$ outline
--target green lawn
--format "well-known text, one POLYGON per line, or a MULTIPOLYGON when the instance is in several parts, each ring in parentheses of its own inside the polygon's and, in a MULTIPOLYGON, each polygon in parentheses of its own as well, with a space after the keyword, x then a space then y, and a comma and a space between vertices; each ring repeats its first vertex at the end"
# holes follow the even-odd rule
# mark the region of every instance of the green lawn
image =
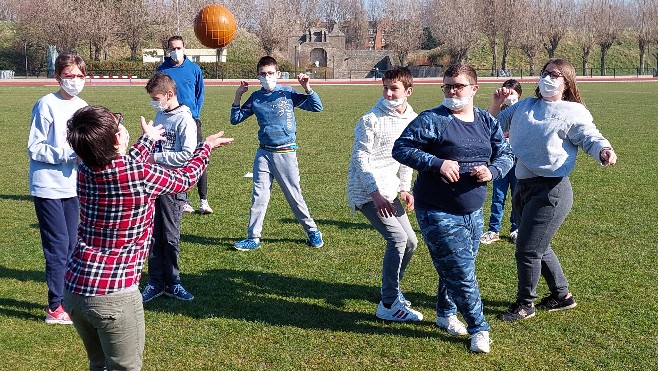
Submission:
MULTIPOLYGON (((215 215, 185 215, 182 227, 181 262, 183 283, 197 298, 188 304, 161 297, 146 305, 147 331, 144 370, 270 369, 275 370, 330 369, 377 370, 399 368, 432 369, 638 369, 658 369, 658 289, 658 256, 654 238, 658 213, 653 203, 658 200, 655 131, 655 112, 658 83, 589 83, 580 85, 586 103, 603 133, 613 144, 620 160, 617 166, 605 169, 583 154, 572 176, 575 198, 574 208, 553 242, 579 306, 562 314, 541 312, 530 321, 508 324, 495 318, 515 298, 516 276, 513 245, 505 241, 482 247, 478 259, 478 277, 493 342, 490 355, 469 354, 467 338, 452 338, 433 327, 436 274, 424 245, 420 245, 403 283, 406 296, 427 318, 418 324, 384 323, 374 316, 379 294, 383 241, 362 216, 354 216, 346 205, 346 176, 355 121, 374 104, 382 89, 374 86, 315 86, 325 105, 324 113, 297 112, 299 157, 304 196, 326 239, 325 247, 315 250, 304 245, 304 236, 276 185, 265 222, 263 248, 253 252, 237 252, 230 247, 234 241, 245 237, 251 194, 251 180, 242 176, 250 170, 255 148, 257 125, 254 118, 232 128, 227 120, 235 88, 208 87, 202 118, 205 134, 225 129, 236 143, 213 153, 209 174, 210 198, 215 215)), ((79 370, 87 368, 86 353, 73 327, 48 325, 43 322, 47 293, 43 269, 44 262, 33 205, 28 194, 26 145, 31 107, 38 98, 56 87, 2 87, 3 102, 0 106, 0 144, 5 153, 0 170, 0 370, 79 370)), ((91 104, 102 104, 123 114, 134 139, 139 133, 139 115, 154 116, 143 87, 86 87, 81 96, 91 104)), ((418 85, 410 101, 417 111, 436 106, 441 99, 438 86, 418 85)), ((482 85, 475 104, 487 108, 494 85, 482 85)), ((194 206, 199 206, 196 191, 190 193, 194 206)), ((540 282, 540 294, 546 294, 544 281, 540 282)), ((527 93, 535 87, 523 85, 527 93)))

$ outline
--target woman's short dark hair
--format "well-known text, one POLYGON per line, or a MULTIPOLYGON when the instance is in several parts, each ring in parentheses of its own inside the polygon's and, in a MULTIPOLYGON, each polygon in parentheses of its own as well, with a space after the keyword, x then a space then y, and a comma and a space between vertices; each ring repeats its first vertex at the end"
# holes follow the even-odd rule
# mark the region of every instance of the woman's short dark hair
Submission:
POLYGON ((520 97, 522 94, 522 88, 520 82, 515 79, 507 79, 502 85, 502 87, 504 87, 512 89, 517 92, 517 93, 520 97))
POLYGON ((110 164, 117 155, 116 140, 116 135, 118 131, 118 124, 117 117, 108 109, 102 106, 86 106, 76 111, 72 117, 68 120, 67 131, 67 139, 72 148, 87 166, 98 167, 103 167, 110 164))

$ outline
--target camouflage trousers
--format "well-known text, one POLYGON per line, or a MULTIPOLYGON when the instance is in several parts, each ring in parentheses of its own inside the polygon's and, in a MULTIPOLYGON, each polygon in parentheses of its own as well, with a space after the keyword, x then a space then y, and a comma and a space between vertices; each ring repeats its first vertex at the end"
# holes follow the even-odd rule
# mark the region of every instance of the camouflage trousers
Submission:
POLYGON ((475 261, 479 246, 479 241, 483 228, 483 215, 481 209, 465 215, 454 214, 438 210, 428 210, 417 207, 415 212, 423 238, 429 250, 435 268, 439 276, 436 307, 437 317, 447 317, 455 314, 459 311, 467 324, 467 329, 470 335, 480 331, 487 331, 491 328, 484 318, 483 308, 475 272, 475 261))

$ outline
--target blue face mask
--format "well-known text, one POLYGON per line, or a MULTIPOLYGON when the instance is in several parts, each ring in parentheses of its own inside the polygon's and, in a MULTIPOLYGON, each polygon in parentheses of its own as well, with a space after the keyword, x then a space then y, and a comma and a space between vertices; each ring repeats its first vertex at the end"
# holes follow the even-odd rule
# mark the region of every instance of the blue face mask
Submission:
POLYGON ((164 111, 166 107, 161 104, 160 100, 151 100, 150 103, 153 108, 157 111, 160 112, 164 111))

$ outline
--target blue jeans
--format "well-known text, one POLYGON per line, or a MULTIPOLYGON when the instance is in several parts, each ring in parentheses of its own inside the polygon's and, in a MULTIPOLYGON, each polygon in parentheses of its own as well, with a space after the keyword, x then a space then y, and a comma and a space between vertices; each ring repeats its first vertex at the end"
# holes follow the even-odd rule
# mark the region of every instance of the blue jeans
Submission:
POLYGON ((378 214, 373 202, 369 202, 359 207, 359 209, 386 241, 386 249, 384 255, 382 266, 382 278, 381 301, 386 304, 392 304, 399 296, 401 292, 400 287, 400 282, 403 278, 407 267, 417 247, 418 240, 402 204, 397 197, 393 202, 395 209, 395 216, 391 217, 383 217, 378 214))
POLYGON ((64 288, 64 278, 67 267, 67 262, 72 254, 77 243, 77 232, 79 216, 79 201, 77 197, 62 199, 52 199, 33 197, 37 219, 39 224, 42 246, 45 259, 45 270, 48 289, 48 306, 51 310, 55 310, 63 300, 64 288))
MULTIPOLYGON (((490 217, 487 231, 500 232, 504 211, 504 206, 506 201, 507 191, 509 189, 512 196, 516 189, 517 179, 515 175, 515 166, 503 177, 493 181, 492 196, 490 211, 490 217)), ((518 228, 514 214, 513 205, 512 206, 512 211, 510 214, 510 232, 514 231, 518 228)))
POLYGON ((426 210, 416 207, 415 213, 425 242, 428 247, 435 268, 439 276, 436 307, 437 317, 447 317, 455 314, 458 310, 466 321, 469 334, 474 334, 480 331, 488 331, 490 327, 485 318, 475 271, 475 261, 479 246, 479 241, 483 225, 483 217, 481 209, 465 215, 454 214, 438 210, 426 210))

